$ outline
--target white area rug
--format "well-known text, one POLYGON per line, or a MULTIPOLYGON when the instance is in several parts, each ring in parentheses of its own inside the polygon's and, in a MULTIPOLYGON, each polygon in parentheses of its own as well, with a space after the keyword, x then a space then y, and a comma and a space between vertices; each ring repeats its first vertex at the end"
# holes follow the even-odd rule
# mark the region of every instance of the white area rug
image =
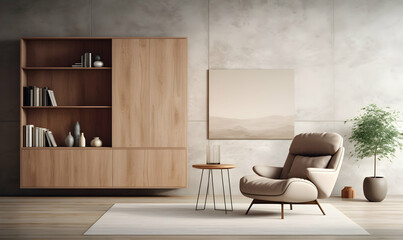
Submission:
POLYGON ((84 235, 370 235, 366 231, 330 204, 321 204, 327 215, 322 214, 316 205, 293 205, 294 210, 289 210, 287 205, 285 205, 285 219, 280 219, 280 205, 254 205, 248 215, 244 215, 249 204, 234 204, 234 211, 226 214, 222 211, 216 211, 212 210, 213 206, 208 205, 204 211, 194 211, 194 204, 120 204, 115 204, 92 226, 91 226, 84 235))

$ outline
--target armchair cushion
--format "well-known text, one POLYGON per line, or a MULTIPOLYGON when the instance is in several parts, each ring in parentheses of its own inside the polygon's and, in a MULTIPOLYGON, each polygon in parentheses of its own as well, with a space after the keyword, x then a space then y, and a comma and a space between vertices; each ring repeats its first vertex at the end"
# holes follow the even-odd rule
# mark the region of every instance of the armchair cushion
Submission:
POLYGON ((302 202, 312 201, 316 199, 318 195, 317 187, 311 182, 307 180, 303 179, 296 178, 284 179, 273 179, 252 175, 241 178, 240 183, 240 188, 241 192, 244 196, 266 201, 287 202, 295 203, 302 202))
POLYGON ((306 179, 308 178, 307 173, 307 169, 310 168, 326 168, 331 158, 331 156, 329 155, 325 156, 311 157, 307 157, 299 155, 296 155, 293 162, 290 170, 288 174, 288 178, 301 178, 306 179))
POLYGON ((253 171, 260 176, 264 177, 277 179, 280 178, 281 173, 283 168, 281 167, 265 166, 261 166, 257 165, 253 167, 253 171))

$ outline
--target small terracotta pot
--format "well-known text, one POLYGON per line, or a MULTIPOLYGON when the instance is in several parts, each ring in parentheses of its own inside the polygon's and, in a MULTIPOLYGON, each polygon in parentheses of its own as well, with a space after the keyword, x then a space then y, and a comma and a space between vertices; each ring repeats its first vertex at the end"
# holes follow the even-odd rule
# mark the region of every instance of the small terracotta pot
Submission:
POLYGON ((354 199, 355 197, 355 190, 350 186, 346 186, 346 188, 345 186, 341 192, 342 196, 342 198, 347 198, 354 199))
POLYGON ((384 200, 386 196, 387 192, 387 182, 385 178, 383 177, 367 177, 364 179, 363 186, 364 194, 368 201, 375 202, 379 202, 384 200))

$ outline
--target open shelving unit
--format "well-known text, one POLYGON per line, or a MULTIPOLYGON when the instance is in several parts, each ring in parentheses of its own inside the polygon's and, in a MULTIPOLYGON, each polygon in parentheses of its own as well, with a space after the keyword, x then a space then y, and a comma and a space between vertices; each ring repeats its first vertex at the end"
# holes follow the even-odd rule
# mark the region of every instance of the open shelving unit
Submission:
MULTIPOLYGON (((23 137, 23 126, 29 124, 50 129, 53 134, 58 145, 57 149, 65 149, 64 140, 69 131, 73 131, 74 122, 78 121, 87 141, 87 147, 93 137, 101 137, 104 147, 112 147, 112 126, 111 122, 112 112, 112 40, 103 38, 27 38, 21 40, 21 77, 20 81, 21 99, 21 148, 34 150, 38 148, 24 148, 23 137), (48 87, 54 91, 58 106, 23 106, 23 86, 48 87), (96 55, 100 55, 106 67, 77 68, 68 66, 80 61, 80 56, 86 52, 91 52, 96 55)), ((40 149, 51 149, 49 148, 39 148, 40 149)))
POLYGON ((187 38, 166 37, 160 38, 90 37, 21 38, 20 110, 21 128, 20 155, 20 187, 32 189, 41 188, 56 188, 61 189, 74 188, 156 188, 167 189, 187 187, 187 68, 187 38), (24 126, 28 124, 50 129, 59 147, 24 147, 24 126), (23 92, 25 86, 47 87, 54 91, 58 106, 23 106, 23 92), (66 147, 63 141, 78 120, 87 140, 87 147, 66 147), (70 67, 81 60, 81 55, 86 52, 90 52, 101 57, 105 67, 81 68, 70 67), (100 137, 103 142, 103 147, 89 147, 90 140, 95 137, 100 137))

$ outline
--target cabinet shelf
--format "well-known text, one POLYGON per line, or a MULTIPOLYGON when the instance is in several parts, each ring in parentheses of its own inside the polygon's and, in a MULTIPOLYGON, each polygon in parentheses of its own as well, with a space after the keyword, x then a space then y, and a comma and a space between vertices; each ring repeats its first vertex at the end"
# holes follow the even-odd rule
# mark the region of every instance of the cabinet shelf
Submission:
POLYGON ((110 70, 113 68, 111 67, 24 67, 21 69, 26 70, 110 70))
POLYGON ((22 106, 23 109, 110 109, 113 107, 111 106, 22 106))

